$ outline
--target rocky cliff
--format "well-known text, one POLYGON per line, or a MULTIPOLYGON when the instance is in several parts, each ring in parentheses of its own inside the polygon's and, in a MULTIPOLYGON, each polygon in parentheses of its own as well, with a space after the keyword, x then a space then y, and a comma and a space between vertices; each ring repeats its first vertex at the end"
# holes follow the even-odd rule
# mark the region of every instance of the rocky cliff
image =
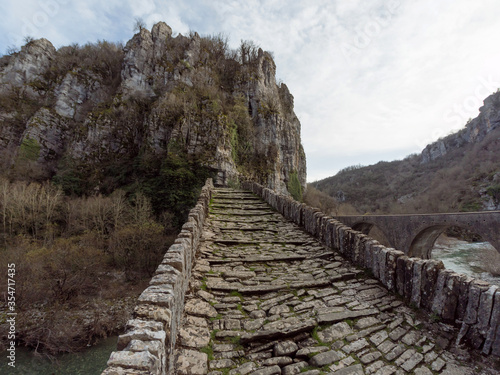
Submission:
POLYGON ((419 157, 422 163, 427 163, 445 155, 451 150, 457 149, 467 144, 475 143, 479 143, 493 130, 500 126, 500 93, 496 93, 491 95, 484 100, 484 105, 479 109, 480 113, 477 117, 469 121, 463 129, 426 146, 419 157))
POLYGON ((70 185, 77 180, 85 185, 84 192, 95 191, 105 192, 137 180, 137 165, 143 174, 159 174, 167 168, 165 161, 177 157, 210 170, 219 185, 250 178, 284 193, 295 177, 304 188, 306 179, 305 157, 300 141, 300 124, 293 110, 293 98, 285 84, 276 84, 276 67, 271 55, 249 42, 243 42, 238 51, 229 50, 226 40, 221 36, 201 37, 196 33, 173 37, 169 26, 161 21, 150 30, 141 29, 124 47, 108 42, 82 46, 75 45, 56 49, 45 39, 31 41, 18 52, 0 59, 0 165, 14 177, 42 179, 52 178, 70 191, 75 191, 70 185))
POLYGON ((500 210, 500 123, 500 91, 486 98, 478 116, 470 121, 459 131, 428 145, 420 154, 411 155, 403 160, 390 162, 380 162, 374 165, 363 167, 349 167, 332 177, 314 183, 315 187, 342 201, 352 204, 362 213, 423 213, 492 210, 500 210))

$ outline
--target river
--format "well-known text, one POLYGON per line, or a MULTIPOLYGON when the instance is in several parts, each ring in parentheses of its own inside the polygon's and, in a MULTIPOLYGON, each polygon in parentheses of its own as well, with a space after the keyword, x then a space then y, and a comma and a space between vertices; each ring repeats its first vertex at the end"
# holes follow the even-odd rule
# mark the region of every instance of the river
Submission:
POLYGON ((500 271, 500 254, 487 242, 468 242, 459 240, 454 238, 443 235, 438 238, 432 251, 432 258, 441 260, 447 269, 450 269, 458 273, 463 273, 475 278, 481 279, 500 286, 500 276, 496 276, 486 270, 485 262, 500 271))
POLYGON ((16 368, 9 367, 6 352, 1 352, 0 365, 0 374, 11 375, 99 375, 106 368, 106 364, 112 351, 116 350, 117 336, 113 336, 101 341, 100 343, 80 353, 62 354, 52 361, 45 357, 38 357, 33 355, 33 352, 23 348, 16 348, 16 368))

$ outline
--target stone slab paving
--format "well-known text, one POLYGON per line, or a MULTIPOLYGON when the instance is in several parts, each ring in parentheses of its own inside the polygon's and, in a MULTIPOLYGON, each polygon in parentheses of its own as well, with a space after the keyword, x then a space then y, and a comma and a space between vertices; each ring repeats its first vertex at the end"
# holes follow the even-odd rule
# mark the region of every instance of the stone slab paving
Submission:
POLYGON ((175 357, 177 374, 209 374, 213 375, 234 374, 270 375, 275 374, 389 375, 416 374, 498 374, 493 363, 485 363, 466 350, 454 346, 455 328, 438 323, 426 321, 395 295, 390 293, 378 282, 331 250, 326 248, 294 224, 287 221, 257 197, 247 192, 228 189, 215 189, 186 301, 184 317, 175 357))

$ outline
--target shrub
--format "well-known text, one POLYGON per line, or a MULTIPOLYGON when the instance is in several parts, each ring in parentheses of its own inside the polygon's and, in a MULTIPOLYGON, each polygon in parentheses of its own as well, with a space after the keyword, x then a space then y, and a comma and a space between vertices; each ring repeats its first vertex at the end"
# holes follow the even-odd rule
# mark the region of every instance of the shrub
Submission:
POLYGON ((287 188, 292 197, 296 200, 300 202, 302 201, 302 188, 298 177, 298 173, 295 171, 290 173, 289 179, 287 184, 287 188))

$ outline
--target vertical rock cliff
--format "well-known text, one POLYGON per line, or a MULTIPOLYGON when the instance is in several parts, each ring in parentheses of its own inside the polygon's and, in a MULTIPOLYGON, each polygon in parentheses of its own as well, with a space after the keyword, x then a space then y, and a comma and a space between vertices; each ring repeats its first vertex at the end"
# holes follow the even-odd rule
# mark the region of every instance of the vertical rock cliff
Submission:
POLYGON ((17 53, 0 58, 0 151, 2 167, 14 177, 43 179, 51 178, 65 185, 77 180, 85 184, 85 190, 106 192, 120 186, 133 183, 138 179, 136 167, 152 175, 167 167, 165 161, 176 157, 211 170, 219 184, 227 184, 243 179, 251 179, 285 193, 292 179, 298 179, 304 189, 306 180, 305 156, 300 141, 300 124, 293 110, 293 98, 285 84, 276 84, 276 66, 270 54, 245 41, 237 51, 229 50, 226 40, 221 36, 201 37, 195 32, 188 37, 179 35, 174 38, 170 27, 161 21, 150 30, 142 29, 123 47, 107 42, 82 46, 75 45, 56 49, 45 39, 31 41, 17 53))

